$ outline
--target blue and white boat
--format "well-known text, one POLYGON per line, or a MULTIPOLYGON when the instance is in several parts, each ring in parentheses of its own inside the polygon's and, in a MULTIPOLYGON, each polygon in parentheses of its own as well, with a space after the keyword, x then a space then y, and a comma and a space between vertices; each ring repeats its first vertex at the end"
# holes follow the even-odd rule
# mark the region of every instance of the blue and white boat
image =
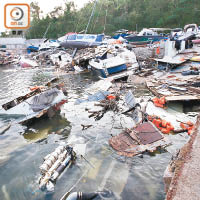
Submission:
POLYGON ((99 77, 105 78, 110 77, 108 76, 124 71, 128 70, 124 60, 121 58, 117 57, 113 57, 104 60, 98 59, 94 59, 90 61, 89 60, 89 65, 96 71, 97 71, 99 77))
POLYGON ((89 64, 93 70, 97 73, 100 78, 106 78, 111 77, 114 79, 119 79, 124 77, 128 77, 129 75, 133 74, 133 69, 134 69, 139 66, 138 65, 134 52, 133 52, 126 50, 123 52, 119 53, 116 55, 108 55, 112 57, 108 57, 106 54, 100 58, 96 58, 89 61, 89 64))
POLYGON ((92 34, 79 34, 73 33, 75 34, 70 34, 62 37, 57 40, 59 41, 61 46, 65 48, 75 48, 79 49, 91 47, 95 47, 101 45, 104 37, 104 34, 96 34, 98 35, 92 34))

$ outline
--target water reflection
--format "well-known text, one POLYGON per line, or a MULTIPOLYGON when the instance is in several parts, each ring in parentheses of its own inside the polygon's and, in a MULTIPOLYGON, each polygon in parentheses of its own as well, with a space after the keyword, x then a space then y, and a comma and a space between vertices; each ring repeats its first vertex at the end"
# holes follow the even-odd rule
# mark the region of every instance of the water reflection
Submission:
POLYGON ((58 112, 53 118, 43 117, 40 118, 38 122, 38 119, 37 119, 30 124, 27 128, 27 129, 23 135, 25 139, 29 142, 36 142, 41 141, 46 138, 47 138, 49 134, 62 134, 62 136, 64 136, 68 135, 70 131, 70 122, 68 122, 66 118, 62 117, 58 112), (66 129, 66 127, 69 127, 69 128, 66 129))

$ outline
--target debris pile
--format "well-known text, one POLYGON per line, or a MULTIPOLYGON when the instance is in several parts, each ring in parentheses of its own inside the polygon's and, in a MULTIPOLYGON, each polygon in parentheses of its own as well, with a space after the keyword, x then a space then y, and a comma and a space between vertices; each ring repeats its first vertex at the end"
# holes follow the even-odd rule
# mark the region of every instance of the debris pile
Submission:
MULTIPOLYGON (((171 36, 157 35, 150 41, 147 35, 129 35, 124 38, 114 39, 102 41, 92 41, 91 38, 96 39, 99 35, 86 35, 90 40, 80 42, 87 42, 82 49, 77 47, 74 49, 64 49, 63 46, 69 45, 69 35, 65 37, 63 42, 54 45, 50 42, 43 45, 36 51, 32 52, 25 56, 18 56, 18 60, 6 52, 0 52, 0 64, 5 65, 14 62, 24 68, 52 68, 63 73, 69 73, 73 71, 80 73, 85 69, 89 71, 94 71, 101 80, 85 90, 86 95, 73 101, 73 105, 74 109, 81 105, 85 106, 84 109, 87 119, 92 121, 94 124, 82 125, 84 124, 81 120, 77 122, 84 131, 95 127, 95 123, 100 122, 109 112, 116 116, 125 116, 131 120, 131 123, 113 135, 108 133, 107 141, 119 156, 132 157, 147 152, 153 152, 160 148, 167 150, 167 147, 172 144, 171 138, 176 134, 186 133, 186 137, 192 137, 195 127, 197 112, 190 112, 178 111, 169 103, 180 103, 183 107, 188 104, 197 104, 199 110, 200 91, 199 64, 193 61, 199 61, 200 47, 198 46, 199 40, 191 31, 187 32, 187 25, 184 32, 181 32, 179 36, 172 32, 171 36), (135 92, 140 82, 145 83, 144 88, 149 91, 147 96, 140 91, 140 96, 136 98, 135 92), (138 41, 142 36, 146 41, 138 41), (93 103, 92 108, 88 107, 93 103)), ((21 117, 19 123, 26 123, 45 114, 51 117, 67 102, 66 93, 62 84, 53 85, 57 80, 57 78, 52 80, 43 86, 36 86, 30 87, 30 92, 22 96, 16 98, 2 105, 0 110, 0 114, 9 115, 17 115, 21 117)), ((71 146, 65 146, 59 146, 55 151, 44 158, 44 162, 40 168, 42 176, 39 182, 40 189, 50 192, 54 191, 56 180, 66 167, 75 160, 75 154, 71 146)), ((85 34, 72 34, 73 44, 80 45, 74 38, 84 38, 85 34)), ((4 134, 9 129, 10 125, 0 127, 0 134, 4 134)))
POLYGON ((14 62, 15 62, 15 56, 9 52, 5 50, 0 50, 0 66, 5 66, 10 64, 14 62))

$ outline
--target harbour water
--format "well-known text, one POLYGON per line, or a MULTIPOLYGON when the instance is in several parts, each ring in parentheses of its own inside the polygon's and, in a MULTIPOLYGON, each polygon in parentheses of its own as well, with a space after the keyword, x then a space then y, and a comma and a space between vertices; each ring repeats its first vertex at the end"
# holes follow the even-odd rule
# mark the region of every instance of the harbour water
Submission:
MULTIPOLYGON (((97 121, 88 117, 89 114, 84 110, 87 106, 95 108, 94 103, 83 103, 79 105, 74 105, 75 100, 82 97, 87 94, 85 90, 97 81, 89 71, 89 73, 65 75, 60 77, 60 80, 64 82, 68 92, 68 102, 61 108, 61 112, 56 114, 57 115, 50 119, 46 118, 38 119, 35 123, 28 126, 23 126, 15 123, 15 118, 9 118, 5 116, 0 116, 0 126, 12 121, 12 127, 4 134, 0 136, 0 200, 39 200, 48 199, 57 200, 76 183, 83 174, 83 177, 77 184, 73 191, 91 192, 98 191, 106 191, 108 194, 104 197, 105 199, 144 200, 161 200, 165 198, 163 176, 164 171, 170 160, 173 153, 185 143, 188 139, 187 134, 173 135, 168 136, 172 143, 169 152, 161 149, 151 154, 147 153, 133 158, 125 158, 117 155, 108 145, 108 141, 111 136, 120 133, 125 127, 132 127, 132 120, 128 117, 123 117, 111 111, 107 112, 101 120, 97 121), (86 151, 85 158, 92 164, 93 168, 85 160, 78 157, 75 163, 67 169, 57 181, 54 194, 47 194, 39 190, 38 180, 40 176, 40 172, 39 167, 42 163, 45 156, 53 151, 62 142, 86 144, 86 151), (82 131, 81 124, 87 125, 92 124, 91 128, 82 131), (58 131, 65 128, 63 132, 58 131)), ((0 68, 0 105, 28 92, 30 86, 39 85, 43 84, 55 76, 54 70, 46 69, 33 69, 23 70, 11 66, 0 68)))

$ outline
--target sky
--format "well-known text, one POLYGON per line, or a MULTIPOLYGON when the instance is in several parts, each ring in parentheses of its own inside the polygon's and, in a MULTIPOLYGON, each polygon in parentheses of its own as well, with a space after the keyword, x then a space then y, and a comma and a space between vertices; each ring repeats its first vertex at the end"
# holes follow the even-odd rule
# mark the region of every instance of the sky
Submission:
MULTIPOLYGON (((37 2, 38 2, 39 5, 44 14, 46 14, 54 10, 54 7, 59 6, 60 6, 64 5, 64 1, 67 1, 65 0, 0 0, 0 32, 4 32, 6 30, 4 26, 4 5, 8 3, 25 3, 30 4, 32 1, 37 2)), ((74 2, 78 9, 79 8, 83 7, 89 0, 70 0, 74 2)))

